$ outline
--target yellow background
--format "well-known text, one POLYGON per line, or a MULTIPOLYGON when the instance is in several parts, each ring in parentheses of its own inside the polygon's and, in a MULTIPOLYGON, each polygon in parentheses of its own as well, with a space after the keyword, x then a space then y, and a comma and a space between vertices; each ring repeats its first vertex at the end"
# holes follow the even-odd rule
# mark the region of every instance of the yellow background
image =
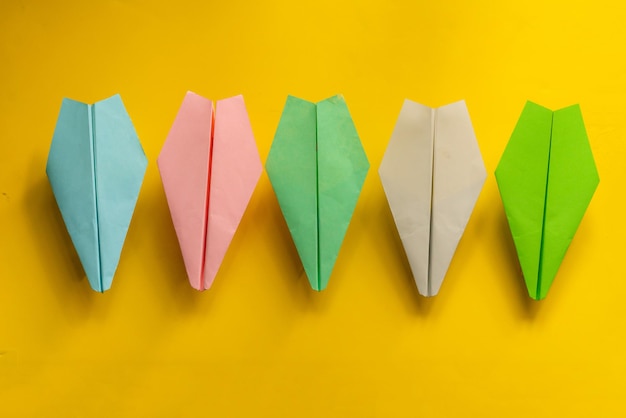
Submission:
POLYGON ((475 1, 364 2, 318 1, 176 1, 76 0, 59 2, 4 0, 0 6, 0 411, 2 417, 171 417, 175 416, 276 417, 624 416, 626 364, 626 283, 623 266, 626 229, 624 210, 626 107, 626 11, 615 2, 475 1), (315 101, 343 92, 372 165, 328 287, 319 295, 310 289, 266 174, 262 176, 212 290, 200 293, 189 286, 155 161, 187 89, 215 100, 243 93, 262 160, 266 159, 287 93, 315 101), (434 107, 465 98, 489 175, 439 295, 429 300, 418 296, 376 171, 403 101, 407 97, 434 107), (601 181, 547 299, 538 303, 528 299, 493 173, 527 98, 554 109, 580 102, 601 181), (150 161, 112 289, 101 295, 90 290, 45 176, 45 162, 63 96, 91 103, 120 92, 150 161))

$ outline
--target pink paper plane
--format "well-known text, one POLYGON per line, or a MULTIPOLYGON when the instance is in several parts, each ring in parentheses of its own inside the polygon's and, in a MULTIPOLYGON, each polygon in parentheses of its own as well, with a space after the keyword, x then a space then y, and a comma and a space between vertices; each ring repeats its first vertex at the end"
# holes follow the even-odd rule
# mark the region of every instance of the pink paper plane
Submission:
POLYGON ((218 101, 214 109, 213 102, 190 91, 185 97, 157 161, 170 211, 191 286, 201 291, 210 288, 244 213, 262 171, 262 166, 242 95, 218 101))

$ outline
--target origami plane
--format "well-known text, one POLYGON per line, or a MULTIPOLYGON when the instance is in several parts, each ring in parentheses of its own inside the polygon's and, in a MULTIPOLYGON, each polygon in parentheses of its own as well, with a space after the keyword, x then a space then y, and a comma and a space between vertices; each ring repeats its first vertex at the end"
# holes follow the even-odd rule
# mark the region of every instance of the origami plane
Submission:
POLYGON ((290 96, 288 96, 266 163, 266 169, 312 288, 318 292, 326 288, 351 218, 369 167, 368 162, 346 104, 342 96, 334 96, 316 104, 290 96))
POLYGON ((262 167, 242 95, 217 101, 215 110, 212 101, 188 91, 185 97, 157 161, 168 204, 191 286, 198 290, 204 290, 210 288, 241 220, 262 171, 262 167))
POLYGON ((486 178, 486 172, 467 109, 463 101, 434 109, 406 99, 403 105, 379 170, 380 177, 419 292, 422 296, 435 296, 439 290, 486 178))
POLYGON ((561 263, 599 182, 598 175, 579 106, 576 105, 553 111, 531 102, 527 102, 495 172, 496 178, 528 291, 531 298, 538 300, 545 298, 561 263))
POLYGON ((109 289, 119 262, 121 252, 143 179, 147 164, 146 158, 132 123, 118 94, 105 100, 90 105, 64 98, 57 122, 48 158, 46 171, 65 224, 91 286, 96 291, 103 292, 109 289))

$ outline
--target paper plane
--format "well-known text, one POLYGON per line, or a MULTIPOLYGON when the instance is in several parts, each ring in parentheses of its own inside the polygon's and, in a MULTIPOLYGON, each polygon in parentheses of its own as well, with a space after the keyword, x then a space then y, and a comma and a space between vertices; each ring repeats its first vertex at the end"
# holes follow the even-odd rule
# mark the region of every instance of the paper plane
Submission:
POLYGON ((121 252, 147 166, 147 159, 119 94, 91 105, 68 99, 63 99, 48 158, 46 172, 65 224, 78 254, 91 287, 96 291, 103 292, 109 289, 119 262, 121 252))
POLYGON ((379 174, 406 254, 419 292, 422 296, 435 296, 439 291, 458 244, 463 234, 486 177, 486 171, 465 103, 461 101, 438 108, 431 108, 407 99, 403 105, 379 170, 379 174))
POLYGON ((157 161, 168 204, 191 286, 198 290, 209 289, 212 284, 245 211, 262 171, 261 163, 242 95, 217 101, 215 108, 213 102, 190 91, 185 97, 157 161))
POLYGON ((343 96, 335 96, 322 101, 317 104, 288 96, 266 163, 266 169, 311 286, 315 290, 320 291, 326 288, 366 176, 369 164, 343 96))
POLYGON ((576 105, 553 111, 531 102, 527 102, 495 172, 496 178, 528 291, 531 298, 538 300, 545 298, 553 282, 554 278, 599 182, 599 178, 585 128, 580 108, 576 105))

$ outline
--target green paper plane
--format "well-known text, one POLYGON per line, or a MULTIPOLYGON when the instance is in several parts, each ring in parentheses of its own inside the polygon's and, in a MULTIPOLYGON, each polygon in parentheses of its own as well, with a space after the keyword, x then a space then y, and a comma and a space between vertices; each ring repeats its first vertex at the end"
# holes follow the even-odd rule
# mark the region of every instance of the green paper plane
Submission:
POLYGON ((266 169, 312 288, 318 291, 325 290, 370 165, 365 154, 345 101, 342 96, 334 96, 316 104, 290 96, 288 96, 266 163, 266 169))
POLYGON ((495 172, 496 178, 528 291, 531 298, 538 300, 545 298, 561 263, 597 187, 599 179, 579 106, 575 105, 554 111, 531 102, 527 102, 495 172))

